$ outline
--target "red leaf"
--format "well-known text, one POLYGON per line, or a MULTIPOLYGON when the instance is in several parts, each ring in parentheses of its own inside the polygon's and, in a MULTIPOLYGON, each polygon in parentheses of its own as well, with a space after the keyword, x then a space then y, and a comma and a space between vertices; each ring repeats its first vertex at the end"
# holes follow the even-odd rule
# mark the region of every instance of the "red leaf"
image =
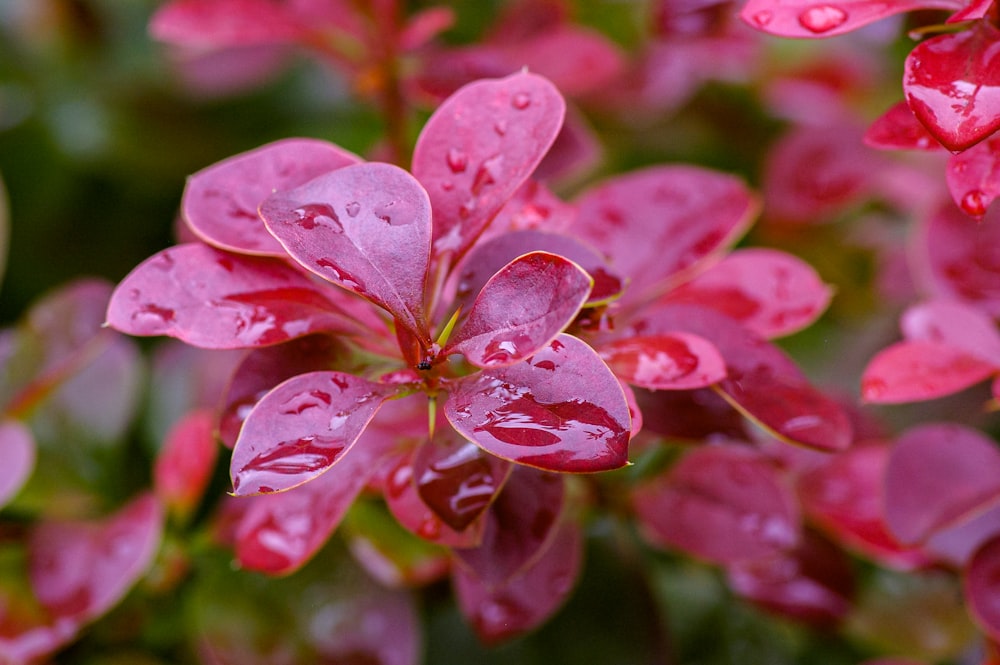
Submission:
POLYGON ((404 326, 422 338, 428 336, 423 307, 424 289, 429 257, 431 230, 431 211, 427 195, 416 180, 401 168, 381 163, 362 163, 330 172, 290 191, 276 193, 261 204, 260 213, 270 231, 296 260, 312 272, 368 299, 387 310, 404 326))
POLYGON ((593 472, 619 468, 627 462, 627 446, 631 427, 628 406, 618 381, 593 350, 580 340, 561 333, 549 346, 525 361, 510 366, 485 370, 454 382, 444 408, 449 421, 464 436, 494 455, 517 463, 559 472, 593 472))
POLYGON ((548 346, 555 336, 573 321, 590 293, 593 282, 583 269, 563 257, 545 252, 532 252, 513 260, 499 271, 483 286, 466 319, 455 332, 443 354, 462 353, 470 363, 479 367, 497 367, 516 363, 548 346))
POLYGON ((269 258, 230 254, 199 244, 186 244, 165 250, 144 261, 127 276, 114 291, 107 312, 107 323, 119 331, 138 336, 166 335, 203 348, 229 349, 271 345, 318 331, 361 333, 361 326, 343 314, 343 310, 306 276, 282 262, 269 258))
POLYGON ((901 319, 901 327, 906 340, 937 342, 963 350, 984 360, 1000 364, 1000 335, 992 318, 972 307, 951 301, 931 301, 907 308, 901 319))
POLYGON ((314 139, 286 139, 231 157, 200 171, 189 178, 181 203, 181 212, 190 229, 206 242, 218 248, 240 253, 285 256, 285 251, 266 228, 257 211, 260 204, 274 192, 295 188, 322 174, 359 162, 360 158, 332 144, 314 139))
POLYGON ((502 584, 494 587, 484 583, 468 570, 459 566, 453 569, 453 583, 457 601, 462 613, 472 625, 478 637, 487 645, 494 645, 537 628, 559 609, 571 593, 582 567, 583 538, 579 528, 574 524, 565 522, 558 526, 551 542, 540 557, 502 584))
POLYGON ((153 37, 159 40, 202 49, 293 42, 303 38, 306 28, 296 20, 291 10, 284 6, 267 0, 175 0, 162 6, 152 17, 149 28, 153 37))
POLYGON ((13 420, 0 420, 0 459, 4 460, 0 468, 0 508, 17 495, 20 489, 30 476, 34 467, 36 458, 34 437, 29 429, 19 421, 13 420))
POLYGON ((773 338, 797 332, 813 323, 826 309, 832 296, 832 289, 823 283, 813 268, 800 259, 780 251, 761 248, 736 250, 711 268, 666 295, 666 301, 701 305, 715 309, 738 321, 751 330, 764 337, 773 338))
POLYGON ((722 380, 726 375, 725 361, 712 344, 700 337, 685 333, 630 337, 614 341, 600 347, 600 354, 619 378, 637 387, 655 390, 687 390, 704 387, 722 380))
POLYGON ((955 299, 972 305, 995 317, 1000 316, 1000 265, 995 256, 994 248, 1000 245, 1000 211, 988 213, 985 220, 980 224, 971 223, 968 217, 948 202, 936 211, 927 224, 924 235, 920 239, 920 250, 927 263, 928 274, 935 295, 948 299, 955 299))
POLYGON ((903 86, 907 102, 915 115, 931 134, 952 151, 957 152, 968 149, 1000 128, 1000 75, 996 60, 996 45, 1000 40, 1000 30, 987 21, 975 21, 968 30, 935 36, 922 42, 907 56, 903 81, 903 86))
POLYGON ((194 509, 201 498, 210 479, 218 456, 218 444, 215 437, 215 414, 207 409, 198 409, 189 413, 171 429, 156 460, 153 472, 155 494, 164 505, 182 515, 186 516, 194 509))
POLYGON ((744 5, 740 15, 745 22, 756 29, 778 36, 801 38, 813 38, 828 37, 852 31, 878 20, 898 13, 926 9, 956 10, 963 4, 952 0, 901 0, 890 3, 867 0, 837 0, 833 2, 818 2, 814 0, 751 0, 744 5))
POLYGON ((984 380, 996 372, 997 366, 950 344, 918 340, 899 342, 879 352, 866 367, 861 380, 862 398, 871 403, 900 403, 933 399, 958 392, 984 380))
POLYGON ((247 417, 233 451, 231 463, 231 474, 235 494, 239 496, 284 491, 300 485, 321 475, 348 453, 384 401, 394 392, 393 388, 340 372, 317 371, 294 377, 280 384, 262 398, 247 417))
POLYGON ((992 442, 977 431, 959 425, 941 424, 926 424, 909 429, 897 440, 890 457, 885 476, 885 508, 887 525, 902 543, 911 544, 923 541, 935 533, 961 520, 968 519, 974 512, 985 510, 988 504, 1000 498, 1000 452, 992 442))
POLYGON ((977 220, 981 220, 994 199, 1000 194, 1000 164, 997 159, 1000 154, 1000 136, 994 136, 954 156, 949 160, 946 173, 946 180, 953 200, 964 213, 977 220))
POLYGON ((973 557, 964 575, 964 590, 971 614, 978 624, 991 639, 1000 641, 1000 537, 996 537, 980 548, 973 557))
POLYGON ((941 144, 927 130, 914 115, 904 100, 895 104, 881 116, 870 125, 864 137, 864 144, 874 148, 892 150, 920 150, 931 151, 941 149, 941 144))
POLYGON ((749 227, 757 210, 757 201, 742 181, 735 177, 696 167, 684 166, 666 166, 649 168, 607 180, 585 193, 578 201, 579 213, 571 232, 604 252, 615 272, 632 280, 620 302, 635 305, 674 286, 684 279, 682 273, 694 269, 733 243, 749 227))
POLYGON ((725 565, 769 557, 789 551, 798 544, 800 536, 799 518, 794 498, 770 462, 752 449, 734 446, 711 446, 692 450, 668 472, 637 489, 631 499, 642 530, 648 540, 659 547, 680 549, 704 560, 725 565))
POLYGON ((151 563, 158 549, 163 527, 161 508, 151 494, 144 494, 134 499, 116 513, 102 520, 93 522, 42 522, 33 532, 30 540, 29 573, 37 599, 56 618, 63 618, 82 623, 99 617, 120 601, 130 588, 144 573, 151 563))
POLYGON ((565 104, 560 94, 550 82, 539 76, 523 72, 502 79, 482 80, 464 86, 441 105, 424 126, 414 150, 412 172, 427 190, 434 210, 434 254, 452 253, 452 263, 463 254, 507 201, 535 169, 555 139, 563 122, 565 104))

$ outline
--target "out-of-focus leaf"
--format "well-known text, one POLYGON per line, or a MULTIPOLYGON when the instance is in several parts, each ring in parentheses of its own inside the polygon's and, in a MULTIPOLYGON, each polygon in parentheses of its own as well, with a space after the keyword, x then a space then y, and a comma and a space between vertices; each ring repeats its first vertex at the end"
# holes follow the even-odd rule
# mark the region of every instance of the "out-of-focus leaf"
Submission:
POLYGON ((258 213, 259 205, 274 192, 293 189, 322 174, 359 162, 360 158, 330 143, 313 139, 286 139, 225 159, 189 177, 181 203, 181 212, 190 229, 206 242, 220 249, 249 254, 285 256, 285 250, 268 231, 258 213))
POLYGON ((454 333, 443 353, 461 353, 474 365, 481 367, 495 367, 511 365, 544 350, 560 332, 572 322, 589 295, 593 282, 586 272, 574 263, 558 255, 545 252, 532 252, 513 260, 499 271, 482 287, 465 320, 454 333))
POLYGON ((828 37, 852 31, 883 18, 903 12, 925 9, 957 10, 964 4, 953 0, 906 0, 892 3, 874 2, 870 0, 838 0, 834 2, 825 2, 813 0, 750 0, 741 10, 741 18, 752 27, 776 36, 803 38, 813 38, 828 37))
POLYGON ((994 321, 984 313, 972 307, 952 301, 931 301, 913 306, 907 309, 901 318, 900 325, 904 336, 909 340, 923 340, 943 343, 977 356, 987 361, 994 361, 1000 364, 1000 334, 994 321))
POLYGON ((153 473, 154 490, 157 497, 166 507, 183 517, 189 515, 203 495, 218 457, 218 445, 214 434, 215 422, 214 413, 207 409, 198 409, 191 412, 171 429, 155 462, 153 473))
POLYGON ((982 222, 978 224, 948 201, 930 217, 922 234, 918 235, 917 256, 930 281, 929 286, 935 295, 948 299, 955 299, 981 309, 993 317, 1000 317, 1000 266, 992 254, 1000 241, 1000 209, 988 211, 982 222))
POLYGON ((631 428, 628 407, 618 380, 592 349, 575 337, 561 333, 549 346, 526 360, 511 366, 485 370, 453 382, 444 408, 449 421, 464 436, 490 453, 517 463, 560 472, 593 472, 619 468, 627 462, 627 447, 631 428), (585 397, 581 395, 580 386, 587 386, 585 397))
POLYGON ((34 438, 30 430, 21 423, 15 420, 1 420, 0 425, 0 459, 4 460, 0 468, 0 509, 18 492, 33 470, 35 462, 35 447, 34 438))
POLYGON ((921 150, 932 151, 941 149, 941 145, 927 130, 914 115, 904 100, 895 104, 870 125, 864 136, 864 143, 870 147, 889 150, 921 150))
POLYGON ((861 380, 862 398, 871 403, 899 403, 933 399, 954 393, 980 382, 997 372, 996 365, 964 350, 946 343, 917 340, 896 343, 879 352, 866 367, 861 380))
POLYGON ((8 253, 9 235, 9 211, 6 191, 2 177, 0 178, 0 284, 2 284, 3 278, 5 271, 8 253))
POLYGON ((685 333, 627 337, 602 345, 598 352, 619 378, 635 386, 652 390, 687 390, 706 387, 723 379, 726 375, 725 361, 713 345, 701 337, 685 333))
POLYGON ((964 569, 980 546, 1000 533, 1000 503, 991 502, 989 507, 981 511, 976 511, 969 517, 938 530, 919 547, 929 557, 941 565, 950 566, 957 570, 964 569))
POLYGON ((1000 151, 1000 137, 993 136, 955 155, 949 160, 946 175, 946 181, 955 204, 967 215, 977 220, 981 220, 992 203, 1000 193, 1000 163, 997 156, 1000 151))
POLYGON ((1000 537, 995 537, 980 548, 973 557, 964 575, 964 591, 973 617, 981 628, 994 640, 1000 640, 1000 537))

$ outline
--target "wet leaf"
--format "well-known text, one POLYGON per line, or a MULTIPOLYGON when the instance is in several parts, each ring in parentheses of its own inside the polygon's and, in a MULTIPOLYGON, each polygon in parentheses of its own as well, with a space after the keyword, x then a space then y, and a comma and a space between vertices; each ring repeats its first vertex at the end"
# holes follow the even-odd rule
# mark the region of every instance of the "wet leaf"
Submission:
MULTIPOLYGON (((267 230, 257 211, 260 204, 274 192, 293 189, 322 174, 359 162, 360 158, 330 143, 318 140, 297 138, 277 141, 226 159, 192 175, 187 182, 181 204, 181 212, 190 229, 206 242, 220 249, 247 254, 285 256, 285 250, 267 230)), ((273 8, 272 3, 262 3, 273 8)))
POLYGON ((870 147, 889 150, 919 150, 932 151, 941 149, 940 143, 927 130, 914 115, 904 100, 895 104, 870 125, 864 136, 864 143, 870 147))
POLYGON ((637 387, 653 390, 688 390, 705 387, 721 380, 726 376, 725 361, 712 344, 700 337, 685 333, 676 333, 647 336, 633 336, 611 342, 600 347, 599 353, 616 375, 623 380, 637 387))
POLYGON ((896 343, 879 352, 866 367, 861 380, 862 399, 872 403, 900 403, 933 399, 957 392, 985 380, 998 370, 993 363, 947 343, 917 340, 896 343))
POLYGON ((208 409, 198 409, 189 413, 170 430, 156 459, 153 471, 153 483, 156 496, 168 509, 183 517, 188 516, 200 501, 211 477, 218 455, 218 443, 215 437, 215 413, 208 409))
POLYGON ((979 549, 973 557, 964 575, 964 590, 971 614, 979 626, 994 640, 1000 640, 1000 537, 995 537, 979 549))
POLYGON ((260 213, 270 231, 301 265, 327 280, 364 297, 390 312, 398 322, 422 339, 428 335, 423 307, 424 289, 429 257, 431 232, 431 208, 426 193, 418 182, 405 171, 389 164, 364 163, 343 168, 323 175, 293 190, 275 193, 261 204, 260 213))
POLYGON ((453 382, 444 408, 449 421, 464 436, 490 453, 514 462, 552 471, 573 472, 593 472, 618 468, 627 463, 627 446, 631 428, 628 407, 618 381, 593 350, 579 339, 561 334, 544 349, 525 361, 510 366, 486 370, 453 382), (580 386, 587 386, 586 396, 581 395, 580 386))
POLYGON ((434 253, 437 257, 450 252, 452 263, 463 254, 538 165, 556 138, 563 121, 566 106, 561 95, 550 82, 538 75, 522 72, 501 79, 481 80, 462 87, 441 105, 424 126, 414 150, 412 172, 427 190, 434 210, 434 253))
POLYGON ((946 173, 946 179, 949 190, 956 205, 967 215, 977 220, 981 220, 992 203, 1000 193, 1000 166, 997 156, 1000 151, 1000 136, 995 136, 981 142, 952 157, 949 161, 946 173))
POLYGON ((230 469, 235 495, 242 496, 288 490, 320 476, 347 455, 384 400, 395 392, 394 388, 370 382, 350 374, 328 371, 316 371, 296 376, 278 385, 260 400, 247 417, 233 450, 230 469))
POLYGON ((1 420, 0 425, 0 457, 3 461, 0 471, 0 509, 9 502, 17 493, 30 476, 34 467, 36 455, 34 437, 28 428, 16 420, 1 420))
POLYGON ((1000 263, 997 259, 994 249, 1000 242, 1000 211, 988 211, 983 221, 976 225, 966 215, 949 202, 938 209, 927 222, 923 233, 917 236, 918 259, 927 263, 921 265, 930 279, 930 287, 934 295, 946 299, 955 299, 981 309, 995 318, 1000 316, 1000 263))
POLYGON ((553 338, 571 323, 590 294, 593 282, 583 269, 563 257, 545 252, 533 252, 514 259, 494 275, 481 289, 466 318, 455 332, 443 354, 462 353, 470 363, 479 367, 496 367, 514 364, 542 350, 552 342, 553 338))
POLYGON ((811 0, 751 0, 741 9, 740 16, 750 26, 767 33, 783 37, 812 38, 830 37, 852 31, 878 20, 899 13, 927 9, 957 10, 963 3, 947 0, 905 0, 891 3, 877 2, 870 0, 849 0, 830 2, 811 0))

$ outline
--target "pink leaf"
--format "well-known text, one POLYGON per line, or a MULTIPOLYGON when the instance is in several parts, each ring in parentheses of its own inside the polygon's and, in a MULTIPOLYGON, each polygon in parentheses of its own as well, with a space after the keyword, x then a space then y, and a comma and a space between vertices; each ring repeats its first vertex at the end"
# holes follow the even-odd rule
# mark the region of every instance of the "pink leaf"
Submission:
POLYGON ((918 340, 899 342, 879 352, 866 367, 861 380, 862 398, 871 403, 900 403, 933 399, 954 393, 983 381, 998 370, 994 364, 957 347, 944 343, 918 340))
POLYGON ((685 333, 630 337, 611 342, 600 347, 599 353, 619 378, 638 387, 654 390, 687 390, 704 387, 722 380, 726 375, 725 361, 712 344, 700 337, 685 333))
POLYGON ((832 289, 823 283, 813 268, 803 261, 789 254, 772 249, 754 248, 735 251, 711 268, 666 295, 667 302, 691 303, 713 308, 738 321, 751 330, 764 337, 771 338, 790 334, 809 326, 824 312, 832 296, 832 289))
POLYGON ((946 173, 946 180, 953 200, 964 213, 977 220, 981 220, 994 199, 1000 194, 1000 164, 997 159, 1000 152, 1000 136, 993 136, 954 156, 949 160, 946 173))
POLYGON ((593 472, 618 468, 627 463, 627 448, 631 428, 628 407, 618 381, 593 350, 577 338, 562 334, 532 357, 515 365, 485 370, 454 382, 444 408, 449 421, 465 437, 500 458, 546 470, 566 472, 593 472))
POLYGON ((972 305, 995 317, 1000 316, 1000 263, 996 258, 994 248, 1000 244, 1000 212, 988 213, 986 219, 980 224, 971 223, 968 217, 948 202, 936 211, 927 224, 920 248, 925 260, 934 293, 941 297, 958 300, 972 305))
POLYGON ((920 43, 907 57, 903 81, 903 86, 907 102, 915 115, 931 134, 952 151, 957 152, 968 149, 1000 128, 1000 80, 996 60, 996 46, 1000 39, 1000 30, 988 21, 975 21, 967 30, 933 37, 920 43))
POLYGON ((684 166, 665 166, 648 168, 608 180, 588 191, 578 200, 579 214, 571 232, 604 252, 615 272, 630 279, 631 283, 621 301, 633 306, 674 286, 683 279, 682 273, 694 269, 733 243, 749 226, 757 210, 757 201, 742 181, 735 177, 696 167, 684 166))
POLYGON ((1000 641, 1000 537, 995 537, 977 551, 965 572, 963 583, 965 595, 971 614, 978 624, 991 639, 1000 641))
POLYGON ((43 522, 33 532, 30 540, 29 573, 38 601, 56 618, 64 618, 83 623, 99 617, 120 601, 129 589, 144 573, 151 563, 158 549, 163 527, 163 518, 159 505, 149 493, 134 499, 115 514, 97 522, 43 522))
POLYGON ((567 22, 561 25, 538 31, 532 38, 513 43, 507 42, 498 44, 511 64, 516 63, 546 77, 566 96, 575 97, 600 90, 624 74, 627 62, 624 52, 618 45, 599 32, 567 22))
POLYGON ((283 491, 300 485, 322 474, 347 454, 382 404, 394 391, 392 387, 370 382, 358 377, 340 372, 317 371, 294 377, 280 384, 261 399, 247 417, 233 451, 230 469, 235 494, 239 496, 283 491))
POLYGON ((837 0, 833 2, 818 2, 814 0, 751 0, 743 6, 740 15, 747 24, 759 30, 782 37, 808 38, 828 37, 852 31, 878 20, 898 13, 926 9, 957 10, 963 4, 954 0, 901 0, 893 3, 877 2, 870 0, 837 0))
POLYGON ((189 413, 171 429, 156 460, 153 472, 155 494, 164 505, 182 515, 189 515, 201 498, 211 477, 218 454, 218 444, 214 435, 215 417, 211 410, 199 409, 189 413))
POLYGON ((271 345, 318 331, 360 333, 359 326, 313 282, 300 272, 275 259, 231 254, 199 244, 187 244, 164 250, 139 265, 116 288, 107 311, 107 323, 118 331, 141 336, 166 335, 203 348, 229 349, 271 345))
POLYGON ((34 437, 29 429, 19 421, 13 420, 0 420, 0 459, 4 460, 0 468, 0 508, 10 501, 17 493, 30 476, 34 467, 36 457, 34 437))
POLYGON ((479 367, 493 367, 514 364, 548 346, 554 337, 571 323, 590 294, 593 281, 578 265, 560 256, 544 252, 532 252, 513 260, 499 271, 483 286, 466 319, 455 332, 443 354, 462 353, 470 363, 479 367))
POLYGON ((494 645, 535 629, 558 611, 570 594, 580 573, 582 562, 583 539, 579 527, 569 522, 564 522, 558 526, 551 542, 541 556, 504 583, 494 587, 487 585, 464 567, 454 567, 453 583, 458 604, 463 614, 472 625, 478 637, 487 645, 494 645))
POLYGON ((451 262, 460 257, 487 226, 500 209, 535 169, 555 139, 563 122, 565 104, 560 94, 550 82, 539 76, 523 72, 499 79, 477 81, 463 87, 442 104, 424 126, 414 150, 412 172, 427 190, 434 210, 434 255, 452 254, 451 262))
POLYGON ((893 533, 902 543, 911 544, 923 541, 938 531, 983 510, 1000 497, 1000 452, 992 442, 977 431, 963 426, 944 424, 926 424, 909 429, 896 441, 885 474, 885 508, 887 524, 893 533))
POLYGON ((870 147, 891 150, 920 150, 931 151, 941 149, 941 144, 927 130, 914 115, 904 100, 896 103, 870 125, 864 137, 864 143, 870 147))
POLYGON ((701 559, 726 565, 773 556, 793 549, 800 540, 800 526, 795 500, 769 461, 751 449, 729 445, 696 448, 683 457, 669 472, 638 488, 631 499, 643 532, 650 542, 660 547, 680 549, 701 559))
POLYGON ((285 250, 267 230, 257 211, 260 204, 274 192, 295 188, 320 175, 359 162, 358 157, 330 143, 313 139, 285 139, 229 158, 200 171, 189 178, 182 200, 181 212, 189 227, 206 242, 218 248, 240 253, 285 256, 285 250))
POLYGON ((150 31, 153 37, 159 40, 202 49, 293 42, 303 38, 308 29, 297 21, 289 8, 267 0, 174 0, 164 5, 155 13, 150 22, 150 31))
POLYGON ((401 168, 381 163, 365 163, 346 167, 323 175, 294 190, 276 193, 261 204, 260 213, 270 231, 297 261, 323 278, 361 295, 389 311, 401 324, 422 338, 427 336, 423 307, 424 289, 429 257, 431 230, 431 210, 427 195, 416 180, 401 168))
POLYGON ((907 308, 901 319, 901 328, 906 339, 912 341, 921 340, 940 343, 960 349, 996 365, 1000 365, 1000 335, 992 318, 972 307, 955 302, 945 301, 931 301, 907 308))
POLYGON ((965 568, 978 548, 1000 532, 1000 503, 993 502, 984 511, 978 511, 972 516, 938 530, 920 545, 920 549, 932 562, 958 569, 965 568))

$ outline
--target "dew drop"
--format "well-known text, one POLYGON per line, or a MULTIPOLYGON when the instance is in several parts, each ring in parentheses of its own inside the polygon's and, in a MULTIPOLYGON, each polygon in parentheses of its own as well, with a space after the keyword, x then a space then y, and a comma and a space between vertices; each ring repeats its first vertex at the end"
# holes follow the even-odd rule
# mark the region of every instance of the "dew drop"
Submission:
POLYGON ((446 155, 446 162, 450 170, 454 173, 460 173, 466 170, 468 163, 468 158, 465 153, 455 148, 451 148, 446 155))
POLYGON ((822 33, 830 31, 842 25, 847 21, 848 15, 843 9, 830 5, 817 5, 801 13, 798 18, 800 24, 808 30, 814 33, 822 33))
POLYGON ((525 110, 531 103, 531 98, 529 94, 524 92, 520 92, 515 94, 512 98, 511 103, 512 107, 518 110, 525 110))
POLYGON ((140 290, 135 288, 131 288, 128 292, 129 298, 133 300, 138 300, 141 296, 140 290))
POLYGON ((423 520, 417 529, 417 535, 418 535, 428 540, 437 540, 441 534, 441 523, 433 517, 428 517, 423 520))
POLYGON ((961 209, 968 215, 976 218, 980 218, 984 216, 986 212, 987 204, 984 193, 978 189, 967 192, 962 198, 960 204, 961 209))
POLYGON ((494 125, 494 130, 497 135, 502 136, 506 135, 508 123, 504 120, 498 120, 494 125))
POLYGON ((136 326, 145 327, 153 327, 158 328, 168 324, 174 321, 176 314, 174 310, 151 303, 147 303, 131 315, 131 320, 136 326))
POLYGON ((359 214, 361 207, 360 203, 356 201, 352 201, 346 204, 346 212, 351 218, 355 218, 359 214))
POLYGON ((343 227, 337 215, 331 206, 327 204, 316 203, 314 204, 307 204, 298 208, 293 211, 297 217, 295 223, 306 230, 312 230, 318 227, 326 227, 334 233, 343 233, 343 227))
POLYGON ((773 18, 773 12, 765 10, 758 12, 752 16, 753 23, 759 28, 763 28, 769 25, 773 18))
POLYGON ((446 192, 452 191, 454 188, 454 183, 450 181, 442 181, 440 184, 441 189, 446 192))
POLYGON ((478 196, 484 188, 497 182, 499 169, 502 159, 502 155, 496 155, 484 160, 477 170, 473 180, 471 190, 474 195, 478 196))

